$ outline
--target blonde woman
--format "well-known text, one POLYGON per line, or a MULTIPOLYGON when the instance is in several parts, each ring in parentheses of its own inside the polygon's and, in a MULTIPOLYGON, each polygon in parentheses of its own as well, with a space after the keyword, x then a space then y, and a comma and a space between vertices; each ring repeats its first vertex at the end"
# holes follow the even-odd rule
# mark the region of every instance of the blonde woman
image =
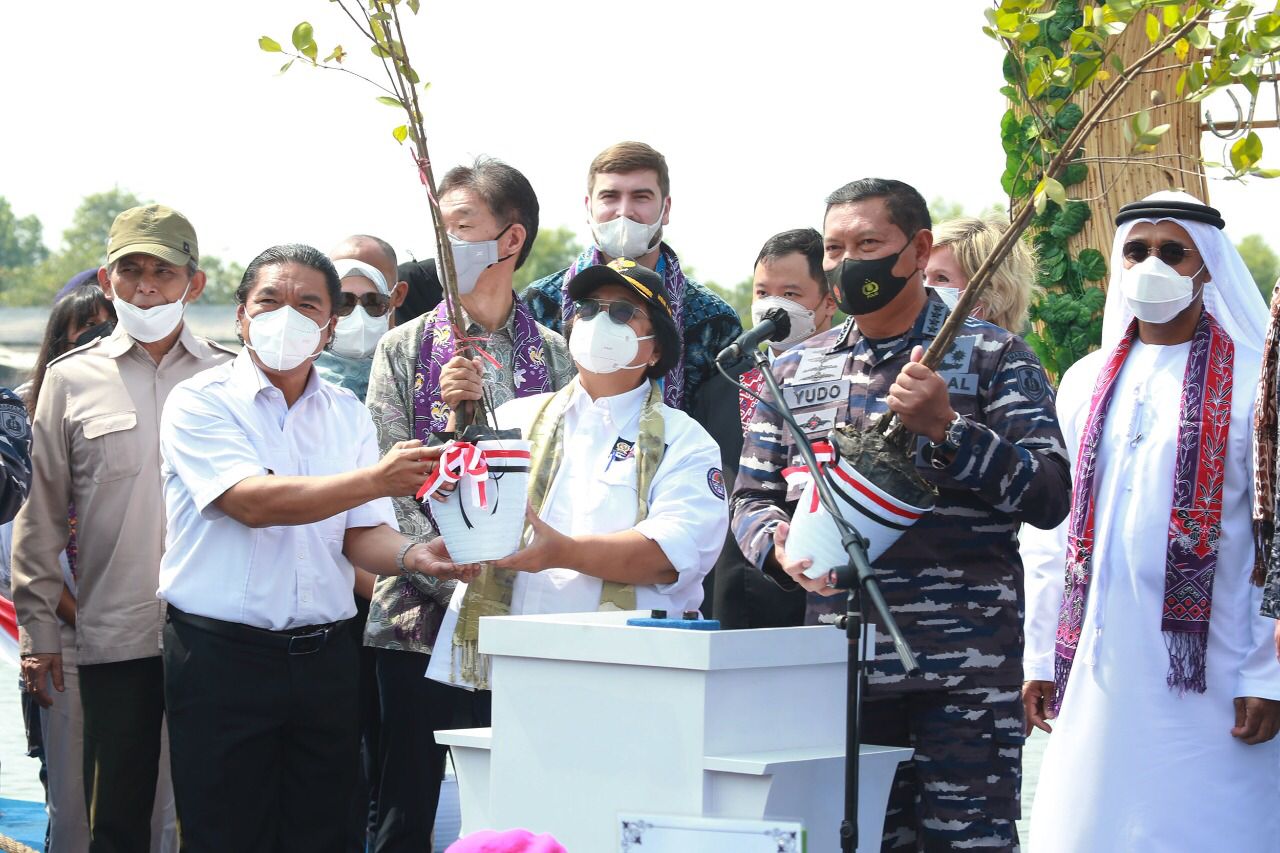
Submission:
MULTIPOLYGON (((934 242, 925 273, 926 285, 942 291, 945 300, 949 288, 958 296, 1009 225, 1000 219, 958 218, 941 223, 933 230, 934 242)), ((1031 303, 1044 291, 1036 284, 1036 261, 1032 249, 1020 240, 996 270, 988 288, 979 301, 979 307, 973 312, 975 316, 1014 333, 1023 334, 1028 326, 1028 314, 1031 303)))

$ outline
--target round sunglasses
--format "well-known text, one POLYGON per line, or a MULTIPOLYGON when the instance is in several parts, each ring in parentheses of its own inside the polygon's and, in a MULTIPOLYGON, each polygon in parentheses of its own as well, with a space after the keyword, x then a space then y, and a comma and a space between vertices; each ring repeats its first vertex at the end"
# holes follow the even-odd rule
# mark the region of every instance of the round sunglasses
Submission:
POLYGON ((361 305, 370 317, 383 317, 390 308, 390 297, 375 291, 358 295, 344 291, 340 295, 336 308, 336 314, 341 317, 349 316, 357 305, 361 305))
POLYGON ((1170 266, 1176 266, 1186 259, 1188 254, 1199 254, 1196 250, 1185 246, 1175 241, 1167 241, 1156 247, 1142 241, 1134 240, 1125 243, 1122 250, 1123 257, 1136 263, 1144 262, 1152 253, 1157 254, 1161 261, 1170 266))
POLYGON ((585 321, 590 320, 599 314, 603 307, 610 320, 619 325, 625 325, 636 316, 647 317, 646 312, 631 303, 623 301, 609 301, 588 298, 578 301, 576 312, 578 317, 585 321))

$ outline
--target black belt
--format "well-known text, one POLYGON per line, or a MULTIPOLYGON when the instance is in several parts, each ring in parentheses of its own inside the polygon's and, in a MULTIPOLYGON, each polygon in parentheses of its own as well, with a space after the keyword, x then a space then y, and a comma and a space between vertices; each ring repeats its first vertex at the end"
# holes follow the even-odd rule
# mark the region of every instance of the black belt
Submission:
POLYGON ((342 630, 351 620, 344 620, 323 625, 315 625, 277 631, 186 613, 169 604, 166 611, 168 619, 194 628, 231 639, 285 651, 290 655, 302 655, 315 653, 322 649, 330 638, 342 630))

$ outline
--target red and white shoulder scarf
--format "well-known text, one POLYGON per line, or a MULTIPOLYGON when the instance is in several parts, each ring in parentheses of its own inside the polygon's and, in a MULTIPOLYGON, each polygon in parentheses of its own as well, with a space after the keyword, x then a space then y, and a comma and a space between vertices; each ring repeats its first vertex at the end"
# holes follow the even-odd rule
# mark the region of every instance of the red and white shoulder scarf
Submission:
MULTIPOLYGON (((743 390, 739 390, 739 399, 740 418, 744 433, 753 415, 758 400, 743 390)), ((758 368, 753 368, 740 376, 739 382, 757 394, 761 393, 765 385, 762 371, 758 368)))
MULTIPOLYGON (((1220 538, 1225 459, 1231 414, 1234 344, 1216 320, 1205 310, 1196 326, 1184 375, 1175 461, 1174 488, 1166 556, 1166 579, 1161 624, 1169 654, 1168 686, 1182 693, 1189 690, 1203 694, 1206 688, 1205 667, 1212 594, 1220 538)), ((1054 710, 1060 708, 1082 631, 1092 571, 1095 529, 1095 477, 1099 446, 1117 378, 1138 333, 1135 319, 1097 377, 1075 467, 1068 541, 1065 590, 1056 633, 1054 710)))

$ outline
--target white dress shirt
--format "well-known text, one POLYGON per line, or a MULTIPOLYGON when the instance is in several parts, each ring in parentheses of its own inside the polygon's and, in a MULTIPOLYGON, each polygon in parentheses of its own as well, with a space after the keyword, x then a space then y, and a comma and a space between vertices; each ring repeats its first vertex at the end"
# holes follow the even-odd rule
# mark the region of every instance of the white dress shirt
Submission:
MULTIPOLYGON (((666 450, 650 487, 648 517, 636 523, 638 509, 636 459, 640 414, 649 387, 647 383, 624 394, 593 401, 575 377, 573 395, 564 416, 564 450, 540 516, 551 527, 566 535, 608 534, 633 529, 657 543, 679 574, 673 583, 635 586, 638 610, 663 609, 676 616, 687 610, 698 610, 703 600, 702 580, 712 568, 722 548, 728 521, 719 449, 704 429, 684 412, 662 405, 666 450)), ((513 591, 512 614, 533 614, 595 611, 600 605, 602 579, 559 567, 536 573, 519 573, 513 591)), ((527 433, 547 394, 513 400, 497 409, 496 420, 501 428, 519 427, 527 433)))
POLYGON ((242 479, 258 475, 307 476, 338 474, 373 464, 380 457, 374 427, 367 409, 352 393, 321 380, 313 368, 302 396, 289 408, 282 394, 244 351, 235 360, 200 374, 174 388, 165 406, 160 427, 163 483, 168 520, 166 549, 160 572, 158 597, 188 613, 274 630, 334 622, 354 616, 353 567, 342 552, 346 529, 386 525, 397 529, 391 501, 385 497, 312 524, 251 528, 222 513, 213 502, 242 479))

